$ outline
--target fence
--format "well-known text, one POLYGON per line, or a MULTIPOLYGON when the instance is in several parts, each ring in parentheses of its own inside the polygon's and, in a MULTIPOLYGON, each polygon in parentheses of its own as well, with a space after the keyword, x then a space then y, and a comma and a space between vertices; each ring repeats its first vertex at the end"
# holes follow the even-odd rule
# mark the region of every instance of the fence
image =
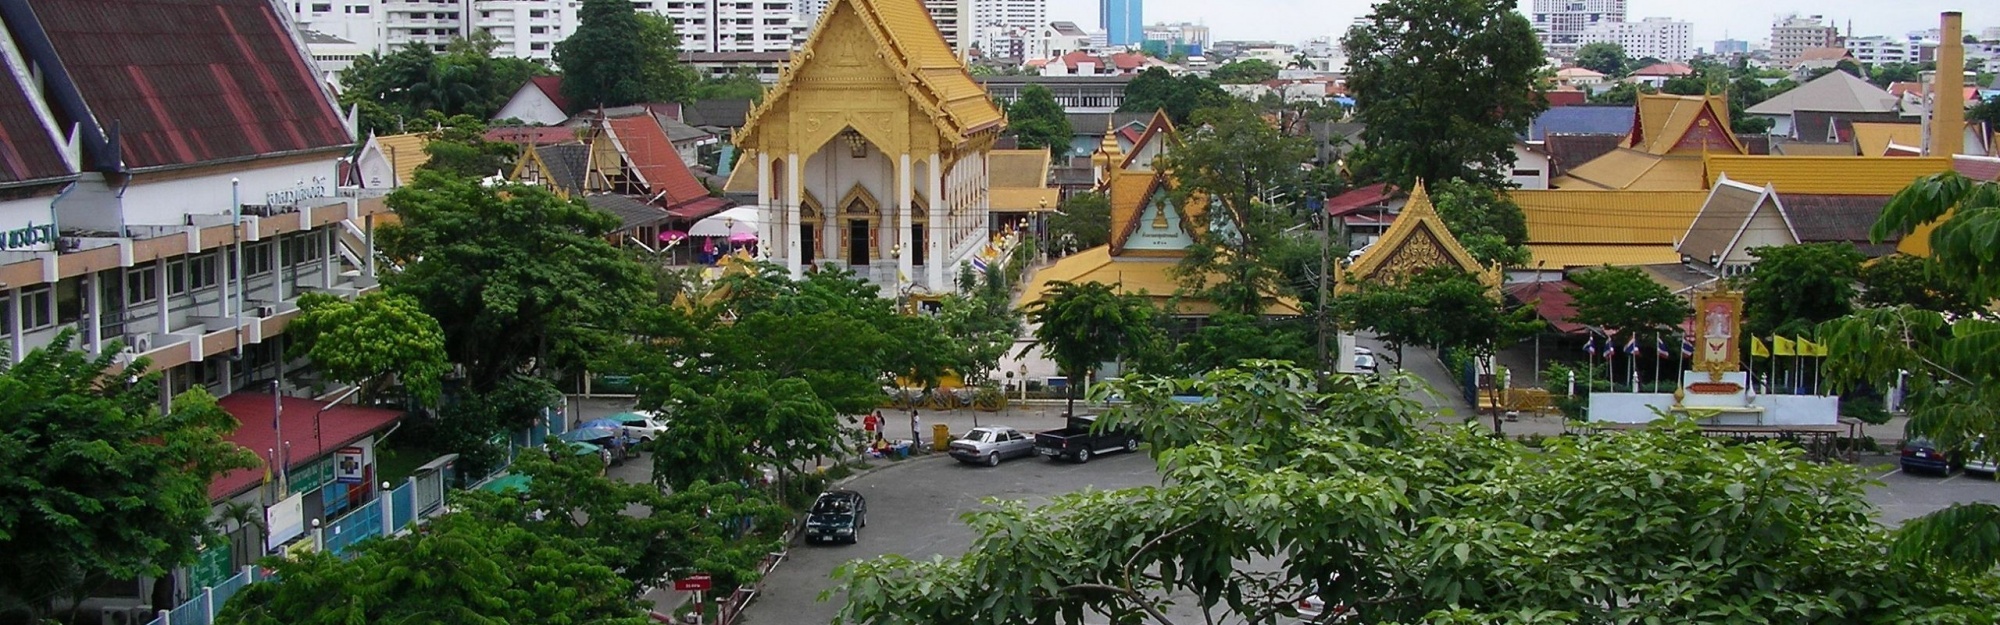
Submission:
POLYGON ((340 556, 350 546, 365 538, 382 535, 385 529, 382 522, 382 499, 377 499, 357 508, 348 514, 334 521, 328 528, 323 540, 325 549, 329 552, 340 556))
POLYGON ((241 572, 214 587, 204 589, 191 600, 171 610, 161 610, 158 615, 149 625, 211 625, 226 602, 245 586, 257 580, 258 572, 254 566, 246 566, 241 572))

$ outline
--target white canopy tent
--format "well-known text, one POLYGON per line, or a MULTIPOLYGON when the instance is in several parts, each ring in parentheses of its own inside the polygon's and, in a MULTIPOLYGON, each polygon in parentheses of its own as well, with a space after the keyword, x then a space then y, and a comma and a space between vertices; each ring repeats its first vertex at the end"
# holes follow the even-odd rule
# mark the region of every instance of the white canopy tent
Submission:
POLYGON ((731 208, 696 222, 687 232, 692 236, 727 237, 743 234, 760 235, 758 210, 754 207, 743 206, 731 208))

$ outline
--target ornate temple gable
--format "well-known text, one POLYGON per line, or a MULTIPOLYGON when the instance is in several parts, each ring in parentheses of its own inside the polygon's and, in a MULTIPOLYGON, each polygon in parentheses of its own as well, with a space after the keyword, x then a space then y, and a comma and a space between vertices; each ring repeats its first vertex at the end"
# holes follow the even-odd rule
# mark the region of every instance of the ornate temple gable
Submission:
MULTIPOLYGON (((1173 196, 1162 176, 1156 176, 1135 216, 1116 237, 1114 250, 1122 255, 1179 257, 1185 255, 1186 250, 1193 246, 1196 230, 1194 221, 1173 196)), ((1190 203, 1199 198, 1189 198, 1190 203)))
POLYGON ((1477 276, 1496 297, 1503 278, 1500 267, 1482 267, 1460 244, 1450 232, 1430 201, 1420 180, 1415 186, 1408 201, 1387 232, 1371 247, 1337 275, 1336 292, 1351 292, 1364 283, 1394 283, 1433 267, 1452 267, 1477 276))
POLYGON ((1727 99, 1722 95, 1688 96, 1665 94, 1641 94, 1636 104, 1632 129, 1625 142, 1625 147, 1656 155, 1693 151, 1744 154, 1748 152, 1729 130, 1727 99))
POLYGON ((1708 107, 1704 107, 1697 112, 1693 121, 1670 150, 1670 153, 1697 152, 1723 152, 1741 155, 1741 149, 1730 131, 1729 125, 1716 118, 1715 112, 1708 107))

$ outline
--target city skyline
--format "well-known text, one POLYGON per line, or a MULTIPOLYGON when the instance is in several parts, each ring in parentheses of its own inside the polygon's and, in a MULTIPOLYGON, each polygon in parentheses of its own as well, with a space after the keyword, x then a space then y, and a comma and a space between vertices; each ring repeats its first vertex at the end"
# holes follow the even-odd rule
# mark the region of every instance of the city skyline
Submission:
MULTIPOLYGON (((1708 51, 1718 39, 1731 38, 1762 45, 1769 36, 1772 22, 1781 14, 1823 15, 1846 34, 1849 19, 1854 23, 1854 35, 1902 35, 1909 31, 1938 27, 1938 13, 1955 10, 1965 12, 1966 32, 1976 34, 1983 28, 2000 26, 2000 11, 1979 11, 1976 4, 1955 0, 1914 0, 1909 4, 1837 3, 1778 0, 1751 10, 1732 0, 1628 0, 1628 20, 1662 16, 1691 22, 1693 45, 1708 51)), ((1372 3, 1353 0, 1331 3, 1308 0, 1236 0, 1221 6, 1205 0, 1146 0, 1144 22, 1192 22, 1210 26, 1214 40, 1265 40, 1296 44, 1315 37, 1342 35, 1355 18, 1366 15, 1372 3)), ((1099 0, 1050 0, 1049 20, 1075 22, 1086 29, 1101 30, 1098 18, 1099 0)), ((1521 2, 1524 15, 1529 1, 1521 2)))

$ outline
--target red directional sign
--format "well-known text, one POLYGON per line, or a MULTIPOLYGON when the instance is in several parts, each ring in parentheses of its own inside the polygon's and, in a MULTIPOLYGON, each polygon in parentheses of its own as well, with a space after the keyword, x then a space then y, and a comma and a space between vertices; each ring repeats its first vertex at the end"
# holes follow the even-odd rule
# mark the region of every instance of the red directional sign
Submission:
POLYGON ((706 591, 712 589, 712 579, 709 573, 697 573, 674 581, 674 589, 678 591, 706 591))

